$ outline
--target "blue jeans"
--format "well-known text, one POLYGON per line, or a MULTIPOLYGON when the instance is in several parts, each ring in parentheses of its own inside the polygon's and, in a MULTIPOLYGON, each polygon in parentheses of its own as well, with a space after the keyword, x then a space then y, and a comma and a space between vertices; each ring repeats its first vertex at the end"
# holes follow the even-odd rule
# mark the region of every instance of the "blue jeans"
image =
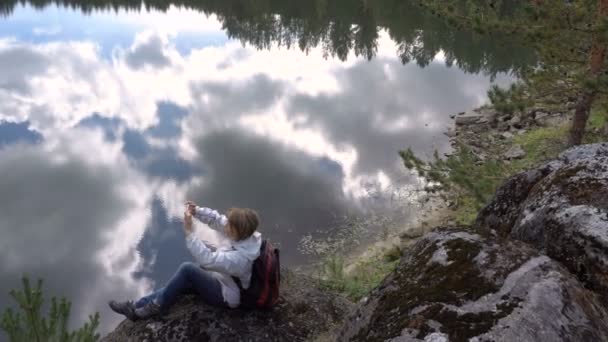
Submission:
POLYGON ((204 302, 210 305, 221 307, 228 307, 223 297, 221 283, 208 272, 195 263, 189 262, 183 262, 176 272, 165 286, 150 294, 138 300, 135 304, 136 308, 142 307, 152 301, 160 306, 162 312, 166 312, 177 300, 181 294, 196 294, 200 296, 204 302))

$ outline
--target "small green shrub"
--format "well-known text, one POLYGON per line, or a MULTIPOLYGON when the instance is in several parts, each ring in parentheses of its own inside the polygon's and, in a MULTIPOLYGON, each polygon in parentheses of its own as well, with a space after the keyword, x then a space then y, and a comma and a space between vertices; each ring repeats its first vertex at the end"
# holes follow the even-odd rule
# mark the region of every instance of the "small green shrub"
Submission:
POLYGON ((440 158, 436 151, 431 161, 425 161, 418 157, 409 149, 399 152, 406 168, 414 171, 420 176, 426 179, 429 185, 424 189, 431 193, 439 194, 444 200, 454 202, 456 208, 464 211, 455 215, 459 224, 469 224, 478 210, 493 196, 496 188, 505 177, 507 167, 502 161, 490 159, 480 162, 466 146, 460 144, 455 149, 453 153, 446 158, 440 158))
POLYGON ((498 112, 506 114, 511 114, 517 111, 522 111, 531 104, 529 96, 527 96, 524 85, 520 83, 514 83, 507 89, 503 89, 494 84, 488 92, 488 96, 493 106, 498 112))
POLYGON ((602 142, 608 140, 608 126, 607 109, 603 107, 598 108, 594 110, 593 109, 590 115, 587 125, 587 131, 582 142, 587 143, 593 143, 602 142))
POLYGON ((394 252, 390 252, 392 261, 384 257, 387 254, 380 254, 367 259, 357 261, 347 273, 344 260, 341 256, 335 256, 327 257, 321 264, 321 273, 318 278, 321 286, 326 289, 339 293, 354 301, 358 301, 381 282, 389 273, 393 271, 400 258, 394 258, 394 252))
POLYGON ((402 254, 402 249, 398 246, 397 245, 393 245, 393 246, 385 251, 382 256, 383 260, 390 263, 391 262, 399 260, 402 254))
POLYGON ((64 298, 58 299, 53 296, 47 319, 41 312, 44 301, 42 291, 42 279, 38 280, 37 286, 32 289, 28 277, 22 278, 23 290, 13 290, 9 293, 19 305, 21 312, 14 312, 11 308, 7 308, 0 318, 0 328, 8 335, 10 342, 91 342, 98 341, 100 336, 95 332, 99 325, 99 313, 89 317, 89 322, 77 330, 70 332, 67 327, 71 308, 71 303, 64 298))

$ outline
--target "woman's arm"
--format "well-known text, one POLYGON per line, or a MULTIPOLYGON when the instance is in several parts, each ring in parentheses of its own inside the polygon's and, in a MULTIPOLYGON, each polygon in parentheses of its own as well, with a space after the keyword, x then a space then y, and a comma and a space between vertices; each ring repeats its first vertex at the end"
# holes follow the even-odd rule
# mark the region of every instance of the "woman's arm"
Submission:
POLYGON ((202 222, 208 225, 212 228, 217 230, 221 230, 229 222, 226 216, 221 214, 217 211, 213 209, 204 207, 197 206, 194 202, 188 201, 188 209, 191 213, 194 216, 202 222))
POLYGON ((197 262, 204 268, 224 273, 229 275, 238 276, 240 273, 241 265, 244 261, 242 256, 236 251, 223 251, 219 250, 213 251, 192 233, 186 237, 186 245, 197 262))
POLYGON ((228 223, 228 219, 225 215, 221 214, 217 211, 209 208, 203 207, 198 207, 197 205, 195 217, 197 218, 202 222, 208 225, 212 228, 217 230, 221 230, 228 223))

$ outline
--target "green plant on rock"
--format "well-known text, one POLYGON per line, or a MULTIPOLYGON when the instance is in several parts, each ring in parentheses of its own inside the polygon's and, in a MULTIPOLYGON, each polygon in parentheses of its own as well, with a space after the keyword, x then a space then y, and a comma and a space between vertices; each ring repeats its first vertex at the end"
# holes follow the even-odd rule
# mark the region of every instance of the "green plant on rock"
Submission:
POLYGON ((59 299, 52 297, 48 317, 45 318, 42 312, 44 301, 42 290, 42 279, 38 280, 36 287, 32 289, 28 277, 22 278, 23 290, 13 290, 9 293, 18 304, 21 312, 16 312, 10 308, 6 309, 0 318, 0 328, 8 335, 10 342, 91 342, 98 341, 100 336, 95 332, 99 325, 99 313, 89 316, 89 321, 82 327, 74 331, 68 331, 68 323, 71 307, 71 303, 65 298, 59 299))
POLYGON ((389 250, 388 252, 357 261, 347 268, 345 263, 343 257, 337 255, 327 256, 322 262, 320 266, 320 273, 318 278, 321 286, 326 289, 341 294, 354 301, 358 301, 367 294, 383 280, 395 267, 399 260, 400 255, 396 258, 394 250, 389 250))
POLYGON ((341 256, 335 255, 330 255, 325 258, 321 264, 321 278, 325 281, 325 285, 338 290, 344 290, 345 276, 344 268, 345 268, 344 260, 341 256))

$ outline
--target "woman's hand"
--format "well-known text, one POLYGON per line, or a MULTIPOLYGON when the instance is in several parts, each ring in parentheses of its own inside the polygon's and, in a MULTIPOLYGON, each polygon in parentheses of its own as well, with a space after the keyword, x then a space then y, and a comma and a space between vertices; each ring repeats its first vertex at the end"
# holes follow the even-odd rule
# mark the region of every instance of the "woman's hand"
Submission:
POLYGON ((188 210, 187 209, 184 213, 184 231, 186 236, 189 236, 194 231, 193 226, 192 213, 188 210))
POLYGON ((187 207, 187 211, 189 211, 192 216, 196 215, 196 210, 197 204, 195 202, 191 201, 187 201, 186 203, 187 207))

